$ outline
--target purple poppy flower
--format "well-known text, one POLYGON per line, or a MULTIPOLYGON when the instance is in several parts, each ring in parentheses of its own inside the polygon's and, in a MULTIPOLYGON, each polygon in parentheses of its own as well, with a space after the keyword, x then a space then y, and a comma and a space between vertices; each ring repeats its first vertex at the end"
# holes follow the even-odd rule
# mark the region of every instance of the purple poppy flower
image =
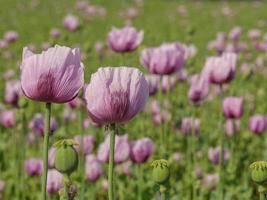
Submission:
MULTIPOLYGON (((115 163, 121 163, 125 161, 129 158, 130 152, 130 145, 128 139, 128 135, 124 135, 122 136, 116 135, 115 140, 115 160, 114 158, 115 163)), ((108 135, 105 139, 105 140, 99 147, 97 156, 99 161, 104 162, 108 162, 109 154, 109 149, 110 139, 108 135)))
POLYGON ((243 98, 237 97, 225 97, 223 101, 223 109, 224 115, 226 118, 233 119, 237 119, 241 118, 241 117, 243 113, 243 98))
POLYGON ((50 169, 48 170, 47 179, 47 185, 46 189, 49 194, 57 194, 59 191, 63 186, 63 175, 61 173, 54 169, 50 169))
POLYGON ((130 120, 145 106, 149 93, 148 85, 143 74, 137 69, 133 68, 124 67, 114 68, 109 67, 105 68, 101 68, 95 73, 91 76, 91 80, 90 84, 86 87, 85 98, 89 114, 93 121, 99 124, 121 123, 126 122, 130 120))
POLYGON ((180 70, 183 66, 185 61, 184 58, 185 51, 182 45, 176 42, 176 43, 163 44, 160 46, 161 47, 144 49, 141 54, 140 61, 143 66, 148 69, 150 73, 155 74, 166 75, 171 74, 180 70))
POLYGON ((77 95, 79 91, 82 87, 84 82, 83 75, 83 66, 80 62, 80 53, 78 48, 72 49, 67 47, 63 47, 56 45, 56 46, 45 51, 40 54, 35 54, 30 51, 27 47, 23 49, 23 57, 21 67, 21 83, 24 94, 29 98, 33 100, 38 101, 58 103, 64 103, 72 100, 77 95))
POLYGON ((140 45, 143 40, 144 31, 139 31, 139 32, 133 27, 131 27, 127 26, 121 29, 120 29, 113 27, 111 32, 109 32, 108 37, 108 43, 111 49, 116 52, 130 52, 134 50, 140 45))
POLYGON ((27 160, 24 163, 24 167, 26 171, 29 176, 40 176, 42 173, 43 168, 42 164, 42 160, 41 159, 31 158, 27 160))
POLYGON ((147 161, 152 154, 154 150, 154 144, 152 140, 148 138, 144 138, 135 141, 131 143, 131 152, 130 156, 132 161, 136 163, 143 163, 147 161))
POLYGON ((101 176, 103 173, 102 164, 97 158, 95 155, 87 155, 86 157, 85 170, 86 180, 89 182, 94 182, 98 180, 101 176))

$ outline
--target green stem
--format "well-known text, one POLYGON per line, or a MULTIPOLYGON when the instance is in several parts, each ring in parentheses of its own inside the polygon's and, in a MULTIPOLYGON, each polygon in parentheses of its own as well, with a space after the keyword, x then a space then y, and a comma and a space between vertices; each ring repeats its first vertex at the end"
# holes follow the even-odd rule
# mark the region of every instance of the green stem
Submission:
POLYGON ((63 135, 70 135, 68 134, 69 132, 69 126, 68 128, 69 122, 66 122, 65 120, 65 127, 64 125, 65 130, 65 134, 63 135))
POLYGON ((123 182, 117 182, 118 188, 118 196, 119 198, 117 199, 125 199, 124 196, 125 191, 123 190, 125 190, 125 186, 124 186, 123 182))
POLYGON ((260 185, 258 186, 259 198, 261 200, 267 200, 266 191, 266 187, 264 185, 260 185))
POLYGON ((48 151, 49 139, 50 127, 51 109, 51 103, 46 103, 45 118, 45 125, 44 136, 43 153, 43 169, 42 186, 42 200, 46 200, 46 188, 47 180, 48 162, 48 151))
MULTIPOLYGON (((13 136, 12 140, 14 144, 14 148, 15 147, 13 151, 13 158, 18 158, 14 160, 12 164, 13 164, 13 166, 12 168, 16 169, 15 173, 14 174, 14 179, 19 181, 20 183, 20 164, 21 162, 19 148, 18 150, 19 144, 19 134, 16 133, 20 133, 18 129, 16 129, 17 127, 15 129, 11 128, 12 138, 13 136)), ((15 194, 14 197, 19 199, 20 193, 20 186, 16 187, 16 185, 14 182, 14 186, 13 184, 15 194)))
POLYGON ((163 191, 161 194, 161 200, 167 200, 166 195, 165 191, 164 193, 163 191))
MULTIPOLYGON (((161 128, 160 131, 161 131, 159 136, 160 140, 160 157, 164 158, 165 157, 166 149, 166 143, 164 142, 165 140, 166 127, 166 123, 164 120, 163 123, 160 124, 161 128)), ((159 88, 159 93, 158 91, 159 97, 159 99, 158 99, 160 103, 161 106, 163 103, 164 96, 162 88, 159 88)), ((162 80, 162 77, 161 78, 162 80)))
POLYGON ((161 151, 161 157, 164 158, 165 156, 166 149, 164 144, 165 138, 165 134, 166 132, 165 127, 166 129, 165 122, 166 124, 165 120, 161 125, 162 127, 161 131, 162 130, 160 137, 160 141, 161 151))
POLYGON ((267 200, 267 198, 265 194, 266 193, 261 192, 259 197, 261 197, 258 199, 263 200, 267 200))
MULTIPOLYGON (((220 180, 219 193, 219 199, 222 200, 224 199, 224 143, 225 135, 224 131, 221 131, 220 138, 220 154, 219 171, 220 180)), ((222 119, 223 114, 221 112, 220 114, 220 118, 219 125, 221 130, 223 130, 222 123, 223 125, 223 117, 222 119)), ((223 96, 224 98, 223 91, 222 85, 220 85, 220 86, 221 91, 220 96, 220 100, 223 101, 223 96)))
POLYGON ((125 59, 125 53, 122 52, 121 55, 121 66, 126 66, 125 59))
MULTIPOLYGON (((231 156, 229 164, 231 171, 231 172, 235 177, 236 175, 236 171, 237 167, 235 167, 239 165, 239 163, 235 161, 240 160, 235 158, 238 158, 238 154, 237 149, 238 151, 237 145, 238 145, 236 141, 237 141, 237 134, 239 134, 239 132, 234 132, 233 136, 232 137, 230 143, 231 141, 231 149, 230 154, 231 156)), ((236 123, 234 120, 234 130, 236 130, 236 123)))
POLYGON ((166 186, 164 185, 160 185, 160 190, 159 188, 161 199, 162 200, 167 200, 168 199, 167 195, 168 197, 168 190, 166 186))
POLYGON ((111 124, 110 137, 110 145, 109 158, 109 162, 108 179, 108 183, 109 187, 108 192, 109 200, 114 200, 114 181, 113 177, 114 173, 114 160, 115 142, 115 136, 117 132, 117 129, 116 124, 111 124))
MULTIPOLYGON (((68 188, 67 189, 68 200, 72 200, 73 199, 73 197, 70 197, 71 195, 69 194, 70 193, 70 188, 72 184, 72 181, 70 175, 67 175, 67 180, 68 180, 68 188)), ((74 198, 75 198, 75 197, 74 198)))
POLYGON ((23 162, 25 155, 25 145, 24 147, 25 142, 25 138, 27 133, 27 129, 25 112, 24 108, 21 108, 20 111, 20 115, 21 133, 18 134, 18 147, 20 147, 20 151, 18 151, 18 175, 20 183, 17 191, 19 199, 24 199, 24 178, 24 173, 20 173, 23 171, 23 162))
POLYGON ((141 166, 142 165, 137 165, 137 169, 138 183, 138 187, 137 185, 138 189, 138 200, 142 200, 142 195, 143 181, 143 172, 141 166))
POLYGON ((64 194, 65 192, 64 196, 66 200, 69 200, 69 182, 66 182, 65 185, 64 194))
POLYGON ((187 163, 188 161, 187 169, 188 179, 187 177, 186 181, 188 189, 188 195, 187 193, 188 200, 192 200, 192 185, 191 181, 192 175, 192 165, 191 148, 191 136, 189 135, 186 136, 187 141, 187 145, 186 149, 187 153, 187 163))
POLYGON ((80 174, 82 183, 81 186, 81 199, 79 200, 84 200, 85 186, 85 168, 84 170, 85 166, 85 162, 84 147, 83 139, 84 137, 83 120, 83 112, 82 108, 80 108, 79 113, 79 122, 78 120, 79 126, 78 124, 79 128, 79 132, 81 136, 81 140, 80 153, 81 162, 80 163, 80 174))
POLYGON ((259 198, 259 200, 264 200, 264 194, 262 193, 260 193, 259 198))
POLYGON ((90 185, 91 189, 91 195, 90 196, 92 200, 96 198, 95 195, 95 186, 94 185, 90 185))
POLYGON ((194 106, 193 108, 192 119, 193 117, 192 124, 192 132, 191 136, 192 138, 192 153, 191 151, 192 159, 192 167, 193 165, 192 169, 191 174, 192 172, 192 185, 193 195, 192 199, 195 199, 196 197, 196 192, 197 194, 196 187, 196 176, 195 172, 196 162, 196 139, 197 141, 196 134, 195 126, 196 118, 196 111, 197 107, 194 106))

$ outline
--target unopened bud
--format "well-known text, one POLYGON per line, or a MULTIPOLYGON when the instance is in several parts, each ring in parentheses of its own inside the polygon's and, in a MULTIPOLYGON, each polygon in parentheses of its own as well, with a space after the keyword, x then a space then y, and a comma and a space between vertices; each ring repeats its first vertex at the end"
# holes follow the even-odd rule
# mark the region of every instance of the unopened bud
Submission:
POLYGON ((57 148, 55 158, 55 168, 60 172, 69 175, 78 168, 78 154, 74 147, 72 146, 77 143, 76 142, 71 140, 62 140, 58 142, 54 145, 57 148))

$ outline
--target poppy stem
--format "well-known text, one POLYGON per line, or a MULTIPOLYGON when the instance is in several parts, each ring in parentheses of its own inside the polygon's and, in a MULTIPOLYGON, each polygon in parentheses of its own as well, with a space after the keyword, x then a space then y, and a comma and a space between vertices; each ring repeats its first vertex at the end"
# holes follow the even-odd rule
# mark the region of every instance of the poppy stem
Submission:
POLYGON ((161 200, 166 200, 166 193, 164 192, 162 193, 161 194, 161 200))
POLYGON ((188 177, 187 181, 188 193, 188 200, 192 200, 193 185, 191 181, 192 181, 192 163, 193 165, 192 160, 192 138, 191 133, 188 134, 186 138, 187 142, 186 150, 187 152, 187 159, 188 163, 187 168, 188 177))
POLYGON ((125 59, 125 53, 122 52, 121 55, 121 64, 122 66, 126 66, 125 59))
POLYGON ((259 200, 267 200, 267 198, 265 194, 266 193, 261 192, 260 195, 260 196, 259 200))
POLYGON ((109 200, 114 200, 114 181, 113 177, 114 173, 114 160, 115 142, 115 136, 117 132, 117 129, 116 124, 111 124, 110 133, 110 145, 109 158, 109 162, 108 179, 108 185, 109 187, 108 192, 109 200))
POLYGON ((196 145, 197 140, 196 123, 196 119, 197 121, 196 115, 197 105, 193 107, 192 120, 192 130, 191 137, 192 150, 191 154, 192 158, 192 167, 191 171, 192 175, 192 186, 193 194, 192 199, 195 199, 197 194, 196 187, 196 176, 195 172, 196 164, 196 150, 197 152, 196 145))
POLYGON ((80 156, 81 156, 80 168, 81 182, 82 180, 81 191, 81 200, 84 200, 85 186, 85 173, 84 175, 85 171, 85 162, 84 145, 83 139, 84 137, 83 120, 83 112, 82 108, 83 107, 79 108, 79 123, 78 121, 79 125, 78 124, 79 128, 79 133, 81 136, 80 156))
POLYGON ((138 187, 137 185, 138 189, 138 200, 142 200, 142 195, 143 181, 143 168, 142 170, 141 165, 137 165, 137 169, 138 183, 138 187))
POLYGON ((20 133, 18 136, 18 140, 19 140, 17 144, 18 146, 16 147, 20 147, 20 151, 18 153, 18 171, 19 169, 18 175, 20 183, 19 187, 18 188, 18 195, 19 199, 24 199, 24 181, 24 177, 23 173, 21 173, 23 170, 23 162, 25 155, 25 139, 27 132, 26 117, 25 112, 25 108, 20 108, 20 121, 22 134, 22 138, 20 133))
MULTIPOLYGON (((220 128, 222 132, 221 131, 220 138, 220 152, 219 169, 220 182, 219 189, 219 200, 223 200, 224 198, 224 145, 225 133, 223 131, 223 125, 222 127, 223 121, 222 115, 220 112, 220 128)), ((224 96, 223 91, 223 85, 220 85, 220 95, 222 101, 224 96)))
POLYGON ((168 187, 163 184, 162 183, 159 187, 161 200, 167 200, 168 198, 168 187))
POLYGON ((46 200, 46 188, 47 180, 48 162, 48 149, 49 141, 50 127, 51 109, 51 103, 46 103, 45 118, 45 126, 44 135, 43 152, 43 169, 42 186, 42 200, 46 200))
POLYGON ((267 200, 266 189, 266 187, 262 185, 259 185, 258 189, 259 195, 259 200, 267 200))

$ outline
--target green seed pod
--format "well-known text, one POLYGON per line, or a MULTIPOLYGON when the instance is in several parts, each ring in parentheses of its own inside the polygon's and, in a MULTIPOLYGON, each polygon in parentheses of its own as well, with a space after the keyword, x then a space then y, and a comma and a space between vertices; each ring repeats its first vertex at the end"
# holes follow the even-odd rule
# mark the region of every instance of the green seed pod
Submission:
POLYGON ((55 167, 59 172, 70 175, 71 173, 77 169, 78 165, 78 155, 77 151, 73 148, 73 144, 69 141, 71 140, 63 140, 61 141, 56 143, 56 145, 53 145, 57 147, 55 158, 55 167))
POLYGON ((257 161, 255 162, 250 165, 251 173, 251 177, 253 181, 259 184, 263 184, 264 183, 267 181, 267 162, 265 161, 257 161))
POLYGON ((153 170, 152 173, 152 178, 155 183, 159 184, 163 184, 168 181, 170 174, 170 170, 168 161, 163 159, 159 159, 161 160, 157 160, 153 161, 151 165, 153 170))

